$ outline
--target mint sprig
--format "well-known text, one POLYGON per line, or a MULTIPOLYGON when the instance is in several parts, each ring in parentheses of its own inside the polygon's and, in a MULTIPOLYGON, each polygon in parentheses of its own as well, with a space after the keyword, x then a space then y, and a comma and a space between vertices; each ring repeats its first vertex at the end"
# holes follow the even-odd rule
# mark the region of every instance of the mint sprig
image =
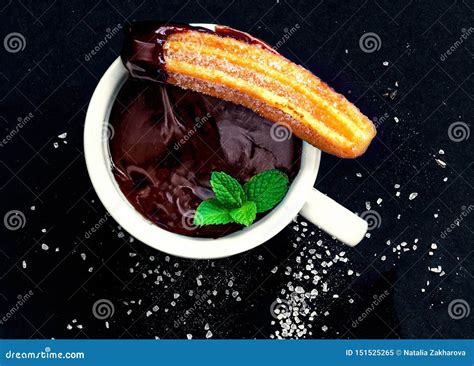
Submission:
POLYGON ((273 169, 258 173, 242 186, 236 179, 223 172, 212 172, 210 183, 216 198, 207 199, 199 204, 194 217, 194 224, 199 226, 206 225, 225 224, 233 222, 246 226, 250 225, 255 221, 257 213, 261 213, 269 210, 276 206, 284 197, 288 190, 289 181, 287 175, 277 169, 273 169))

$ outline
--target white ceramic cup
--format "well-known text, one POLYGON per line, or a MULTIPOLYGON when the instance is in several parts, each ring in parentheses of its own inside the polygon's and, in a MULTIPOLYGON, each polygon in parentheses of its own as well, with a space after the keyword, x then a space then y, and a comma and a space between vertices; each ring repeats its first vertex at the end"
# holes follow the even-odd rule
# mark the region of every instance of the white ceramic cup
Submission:
MULTIPOLYGON (((108 122, 111 110, 118 93, 128 77, 128 72, 118 57, 104 74, 94 92, 87 111, 84 134, 84 149, 87 168, 93 185, 98 196, 111 216, 129 233, 142 242, 156 249, 176 256, 197 259, 211 259, 231 256, 251 249, 269 240, 289 224, 298 213, 320 228, 349 246, 354 246, 361 241, 367 230, 367 222, 322 193, 313 188, 320 162, 321 152, 307 143, 303 143, 300 169, 283 201, 264 217, 250 226, 218 239, 204 238, 195 238, 176 234, 161 228, 142 216, 129 202, 120 189, 112 173, 109 146, 109 138, 114 132, 108 122)), ((204 25, 212 29, 213 25, 204 25)))

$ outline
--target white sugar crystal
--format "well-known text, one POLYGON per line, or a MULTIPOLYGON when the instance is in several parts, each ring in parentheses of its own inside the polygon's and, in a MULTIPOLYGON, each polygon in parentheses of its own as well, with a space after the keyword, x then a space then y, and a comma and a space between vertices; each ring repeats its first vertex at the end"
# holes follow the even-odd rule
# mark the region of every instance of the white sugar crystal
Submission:
POLYGON ((445 154, 444 150, 440 149, 439 152, 440 155, 444 155, 445 154))
POLYGON ((430 271, 436 273, 441 273, 442 271, 442 267, 440 266, 436 266, 438 267, 433 267, 429 268, 430 271))
POLYGON ((435 159, 436 162, 440 167, 445 168, 447 166, 446 162, 442 161, 444 160, 439 159, 435 159))
POLYGON ((206 334, 206 338, 211 338, 213 335, 211 331, 209 330, 206 334))
POLYGON ((48 251, 49 247, 47 244, 43 243, 42 242, 41 248, 46 251, 47 249, 48 251))
POLYGON ((192 339, 193 338, 192 334, 187 334, 187 339, 192 339))
POLYGON ((416 192, 412 192, 411 194, 410 192, 409 199, 410 200, 411 200, 415 199, 418 195, 418 193, 416 192))
POLYGON ((431 249, 437 249, 437 244, 436 243, 432 243, 431 245, 431 249))
POLYGON ((400 185, 399 184, 395 184, 394 187, 396 189, 400 188, 400 185))
POLYGON ((22 263, 22 267, 25 269, 27 266, 27 264, 25 260, 23 260, 22 263))
POLYGON ((389 64, 389 62, 388 61, 384 61, 382 64, 384 65, 382 66, 388 66, 389 64))
POLYGON ((395 116, 394 119, 394 120, 397 124, 399 122, 399 118, 395 116))
POLYGON ((58 134, 58 138, 59 138, 63 139, 67 137, 67 133, 65 132, 63 133, 59 135, 58 134))

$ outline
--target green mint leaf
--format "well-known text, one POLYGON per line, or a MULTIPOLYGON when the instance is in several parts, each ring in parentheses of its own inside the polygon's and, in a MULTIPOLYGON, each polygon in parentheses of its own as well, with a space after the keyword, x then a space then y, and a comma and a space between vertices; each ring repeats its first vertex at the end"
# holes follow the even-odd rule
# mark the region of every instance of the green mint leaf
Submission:
POLYGON ((210 183, 215 194, 216 198, 220 204, 228 208, 237 208, 241 206, 244 200, 245 194, 242 187, 238 181, 224 172, 212 172, 211 177, 210 183))
POLYGON ((220 204, 217 199, 211 198, 200 203, 196 211, 193 221, 195 225, 227 224, 234 221, 230 215, 228 210, 220 204))
POLYGON ((253 177, 244 185, 244 189, 247 199, 247 200, 255 202, 258 213, 264 212, 276 206, 285 196, 288 190, 289 179, 285 173, 275 169, 267 170, 257 174, 253 177))
POLYGON ((256 217, 257 210, 255 202, 249 201, 243 203, 241 207, 230 210, 230 215, 234 221, 238 223, 243 225, 248 226, 253 223, 256 217))

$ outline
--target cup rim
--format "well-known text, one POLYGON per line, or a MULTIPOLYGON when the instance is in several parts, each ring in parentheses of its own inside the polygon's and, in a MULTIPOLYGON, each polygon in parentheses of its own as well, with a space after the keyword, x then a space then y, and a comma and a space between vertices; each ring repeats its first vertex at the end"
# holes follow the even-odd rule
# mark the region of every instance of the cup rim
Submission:
POLYGON ((153 248, 175 256, 193 259, 213 259, 231 256, 251 249, 267 241, 288 225, 301 209, 305 202, 308 193, 313 187, 319 167, 321 151, 303 141, 300 169, 287 194, 280 204, 264 217, 257 222, 248 227, 218 239, 206 238, 195 238, 174 233, 166 230, 151 222, 135 209, 121 191, 112 172, 108 140, 105 136, 113 135, 114 131, 108 122, 111 110, 117 95, 128 77, 128 73, 119 56, 107 70, 100 80, 91 98, 86 116, 84 130, 84 151, 87 169, 94 188, 100 200, 110 214, 120 226, 137 239, 153 248))

